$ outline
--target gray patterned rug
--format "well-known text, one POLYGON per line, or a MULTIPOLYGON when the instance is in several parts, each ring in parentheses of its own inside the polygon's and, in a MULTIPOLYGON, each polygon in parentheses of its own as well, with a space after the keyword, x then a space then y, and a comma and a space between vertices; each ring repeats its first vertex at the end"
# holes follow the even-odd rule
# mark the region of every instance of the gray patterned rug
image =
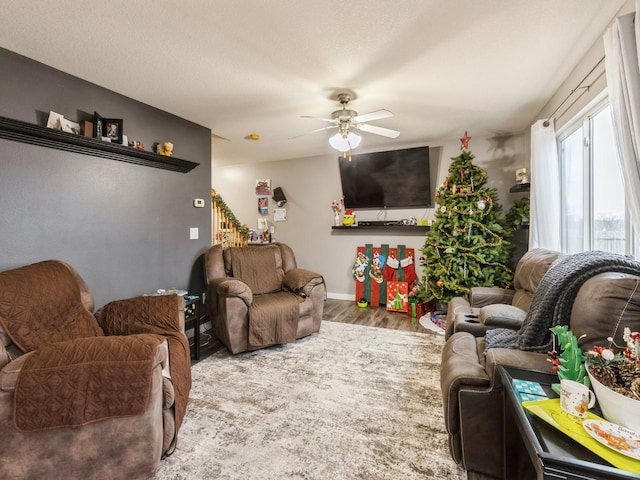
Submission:
POLYGON ((301 479, 311 480, 372 479, 408 480, 417 479, 464 479, 464 472, 449 457, 444 427, 439 380, 440 357, 444 339, 440 335, 407 332, 324 321, 319 333, 290 344, 232 356, 224 349, 193 366, 193 384, 188 408, 175 453, 161 462, 156 479, 246 479, 250 480, 301 479))

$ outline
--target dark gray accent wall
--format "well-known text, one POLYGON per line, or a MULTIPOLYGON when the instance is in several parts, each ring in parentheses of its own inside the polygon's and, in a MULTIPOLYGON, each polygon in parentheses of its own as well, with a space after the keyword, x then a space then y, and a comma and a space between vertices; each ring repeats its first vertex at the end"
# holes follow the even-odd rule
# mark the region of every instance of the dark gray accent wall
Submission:
POLYGON ((177 288, 196 293, 204 291, 200 258, 210 244, 211 234, 210 180, 211 176, 211 131, 206 128, 6 50, 0 48, 0 115, 45 126, 49 111, 55 111, 74 121, 90 120, 95 110, 104 118, 122 118, 124 134, 143 143, 149 151, 155 142, 172 141, 175 157, 199 163, 195 169, 186 174, 62 151, 0 139, 0 271, 48 259, 60 259, 72 265, 83 277, 94 295, 98 307, 112 300, 150 293, 160 288, 177 288), (189 240, 189 228, 199 228, 199 240, 189 240), (194 208, 194 198, 205 199, 205 208, 194 208))

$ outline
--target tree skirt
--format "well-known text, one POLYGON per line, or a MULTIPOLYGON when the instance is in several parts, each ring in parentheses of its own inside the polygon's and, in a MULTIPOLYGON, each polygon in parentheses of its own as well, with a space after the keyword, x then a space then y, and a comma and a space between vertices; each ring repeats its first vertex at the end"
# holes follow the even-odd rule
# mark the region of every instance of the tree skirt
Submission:
POLYGON ((194 479, 304 479, 308 480, 345 479, 464 479, 464 471, 451 460, 448 451, 439 381, 439 369, 444 337, 434 334, 416 333, 324 321, 319 332, 294 343, 231 356, 225 348, 192 367, 193 383, 187 411, 174 454, 161 462, 155 478, 159 480, 194 479))

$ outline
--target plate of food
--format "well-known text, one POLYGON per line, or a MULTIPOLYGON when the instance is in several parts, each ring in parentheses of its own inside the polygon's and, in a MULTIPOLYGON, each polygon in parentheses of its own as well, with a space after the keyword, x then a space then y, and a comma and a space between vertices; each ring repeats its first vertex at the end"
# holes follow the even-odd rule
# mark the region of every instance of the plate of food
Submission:
POLYGON ((609 422, 601 420, 585 420, 582 427, 596 440, 602 444, 624 455, 640 460, 640 434, 622 426, 609 422))

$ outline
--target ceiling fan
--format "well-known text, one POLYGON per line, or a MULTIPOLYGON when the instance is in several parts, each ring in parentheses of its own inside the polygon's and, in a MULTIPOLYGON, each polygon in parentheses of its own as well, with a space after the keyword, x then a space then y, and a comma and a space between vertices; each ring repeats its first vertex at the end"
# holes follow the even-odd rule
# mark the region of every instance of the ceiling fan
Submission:
POLYGON ((355 111, 347 108, 352 96, 347 93, 339 93, 337 98, 342 108, 331 113, 331 118, 326 118, 307 116, 303 116, 300 118, 311 118, 321 120, 332 124, 292 138, 297 138, 301 136, 326 130, 337 128, 338 132, 328 140, 332 147, 341 152, 347 152, 357 147, 360 143, 361 137, 353 132, 353 130, 359 130, 365 132, 383 136, 390 138, 397 138, 400 133, 399 131, 368 124, 367 122, 390 117, 394 115, 390 111, 382 109, 360 115, 355 111))

